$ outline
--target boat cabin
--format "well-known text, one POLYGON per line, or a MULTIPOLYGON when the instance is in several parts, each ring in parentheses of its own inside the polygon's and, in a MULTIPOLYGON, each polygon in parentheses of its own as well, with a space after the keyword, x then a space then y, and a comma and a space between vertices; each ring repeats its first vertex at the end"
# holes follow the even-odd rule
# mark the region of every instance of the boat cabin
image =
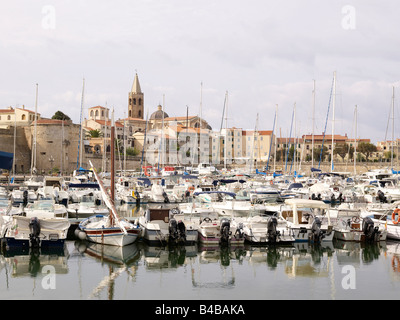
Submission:
POLYGON ((147 210, 146 211, 146 220, 150 222, 153 221, 157 221, 155 220, 166 222, 164 223, 169 223, 169 221, 170 209, 166 208, 151 208, 147 210))

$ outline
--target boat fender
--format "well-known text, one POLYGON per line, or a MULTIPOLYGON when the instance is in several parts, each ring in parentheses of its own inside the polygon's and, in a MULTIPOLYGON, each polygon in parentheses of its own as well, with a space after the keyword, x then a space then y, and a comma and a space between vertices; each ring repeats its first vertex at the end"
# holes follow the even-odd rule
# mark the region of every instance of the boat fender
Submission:
POLYGON ((398 208, 396 208, 392 213, 392 220, 393 224, 398 224, 400 221, 400 209, 398 208), (397 213, 397 219, 396 221, 395 216, 397 213))
POLYGON ((86 233, 80 229, 78 228, 77 228, 74 233, 76 237, 80 240, 85 240, 86 238, 86 233))

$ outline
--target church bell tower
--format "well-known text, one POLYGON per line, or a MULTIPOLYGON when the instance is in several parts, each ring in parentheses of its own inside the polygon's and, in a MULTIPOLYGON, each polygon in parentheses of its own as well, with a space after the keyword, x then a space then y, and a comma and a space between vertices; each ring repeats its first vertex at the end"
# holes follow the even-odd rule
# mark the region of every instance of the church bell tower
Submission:
POLYGON ((131 92, 129 92, 128 114, 128 117, 135 118, 144 119, 144 95, 141 90, 137 73, 136 73, 132 87, 131 92))

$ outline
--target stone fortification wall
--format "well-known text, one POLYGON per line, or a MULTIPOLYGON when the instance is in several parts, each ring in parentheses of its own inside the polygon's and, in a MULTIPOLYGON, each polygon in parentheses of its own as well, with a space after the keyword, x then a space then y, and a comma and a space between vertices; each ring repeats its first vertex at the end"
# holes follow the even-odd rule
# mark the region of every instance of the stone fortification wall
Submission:
MULTIPOLYGON (((25 134, 23 127, 17 127, 16 134, 15 155, 16 169, 15 167, 17 173, 24 173, 30 171, 31 151, 30 147, 27 142, 25 134)), ((5 129, 0 129, 0 150, 5 152, 14 153, 14 127, 10 126, 9 128, 5 129)))

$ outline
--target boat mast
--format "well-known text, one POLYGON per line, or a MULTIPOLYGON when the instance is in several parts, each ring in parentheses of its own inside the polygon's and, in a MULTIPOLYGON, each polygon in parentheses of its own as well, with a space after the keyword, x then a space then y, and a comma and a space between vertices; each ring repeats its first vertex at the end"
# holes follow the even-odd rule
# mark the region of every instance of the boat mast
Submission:
POLYGON ((394 147, 394 85, 392 88, 392 135, 391 152, 391 167, 393 171, 393 161, 394 155, 393 157, 394 147))
POLYGON ((274 118, 273 127, 272 133, 270 141, 270 145, 267 161, 266 169, 267 173, 269 169, 269 161, 271 153, 272 143, 273 145, 273 139, 275 128, 276 119, 277 115, 277 110, 276 110, 274 118))
POLYGON ((224 152, 224 167, 226 170, 227 159, 228 141, 228 127, 227 123, 228 119, 227 115, 228 113, 228 92, 226 92, 226 102, 225 119, 225 135, 224 152))
POLYGON ((103 142, 103 146, 102 165, 102 172, 105 173, 107 169, 106 161, 107 143, 107 123, 109 115, 108 116, 107 102, 106 100, 105 104, 106 112, 106 117, 104 123, 104 127, 103 142))
POLYGON ((334 78, 333 97, 333 108, 332 127, 332 134, 331 153, 331 172, 333 171, 334 167, 333 160, 334 142, 334 134, 335 116, 335 108, 336 90, 336 70, 334 73, 334 78))
POLYGON ((356 163, 357 157, 356 159, 357 152, 356 154, 357 146, 357 104, 355 107, 355 133, 354 150, 354 175, 356 175, 356 163))
MULTIPOLYGON (((111 201, 114 206, 115 202, 115 140, 114 142, 115 136, 114 111, 114 107, 112 111, 111 128, 111 166, 110 170, 111 176, 111 184, 110 188, 111 194, 111 201)), ((111 225, 112 223, 112 215, 110 215, 111 225)))
POLYGON ((146 119, 145 128, 143 144, 142 153, 140 170, 140 176, 142 176, 143 164, 144 155, 145 151, 147 130, 148 118, 148 112, 147 110, 146 119))
MULTIPOLYGON (((275 172, 276 166, 276 159, 277 143, 277 136, 275 133, 275 139, 274 144, 275 142, 274 149, 274 159, 273 172, 275 172)), ((278 112, 278 104, 276 104, 276 116, 275 121, 276 119, 276 124, 277 126, 278 112)), ((274 127, 275 129, 275 124, 274 127)))
POLYGON ((16 159, 16 132, 17 120, 16 122, 17 117, 16 110, 16 106, 14 109, 14 129, 13 146, 13 162, 12 166, 13 177, 15 177, 16 169, 15 171, 16 159))
POLYGON ((313 89, 312 94, 313 98, 312 111, 312 140, 311 161, 311 168, 315 167, 314 166, 314 137, 315 119, 315 80, 313 80, 313 89))
POLYGON ((61 177, 63 174, 63 162, 64 158, 63 160, 64 154, 64 117, 62 120, 62 132, 61 145, 61 149, 60 166, 61 167, 60 169, 61 177))
POLYGON ((126 117, 124 120, 123 135, 124 143, 123 141, 124 153, 123 162, 124 160, 123 167, 123 176, 127 175, 126 174, 126 117))
POLYGON ((254 160, 253 161, 254 153, 255 143, 256 133, 258 129, 258 124, 259 114, 257 113, 255 128, 253 134, 253 141, 251 155, 250 164, 250 168, 249 173, 250 175, 252 171, 252 167, 254 160))
POLYGON ((83 107, 84 95, 84 89, 85 79, 83 78, 82 94, 81 99, 81 104, 80 123, 80 130, 79 135, 78 150, 77 165, 77 169, 79 169, 81 167, 82 163, 82 135, 83 131, 82 120, 83 107))
POLYGON ((37 151, 36 153, 37 147, 37 111, 38 93, 38 84, 36 84, 36 89, 35 108, 35 120, 34 129, 33 146, 32 151, 31 170, 31 175, 37 172, 36 165, 36 157, 37 151))

